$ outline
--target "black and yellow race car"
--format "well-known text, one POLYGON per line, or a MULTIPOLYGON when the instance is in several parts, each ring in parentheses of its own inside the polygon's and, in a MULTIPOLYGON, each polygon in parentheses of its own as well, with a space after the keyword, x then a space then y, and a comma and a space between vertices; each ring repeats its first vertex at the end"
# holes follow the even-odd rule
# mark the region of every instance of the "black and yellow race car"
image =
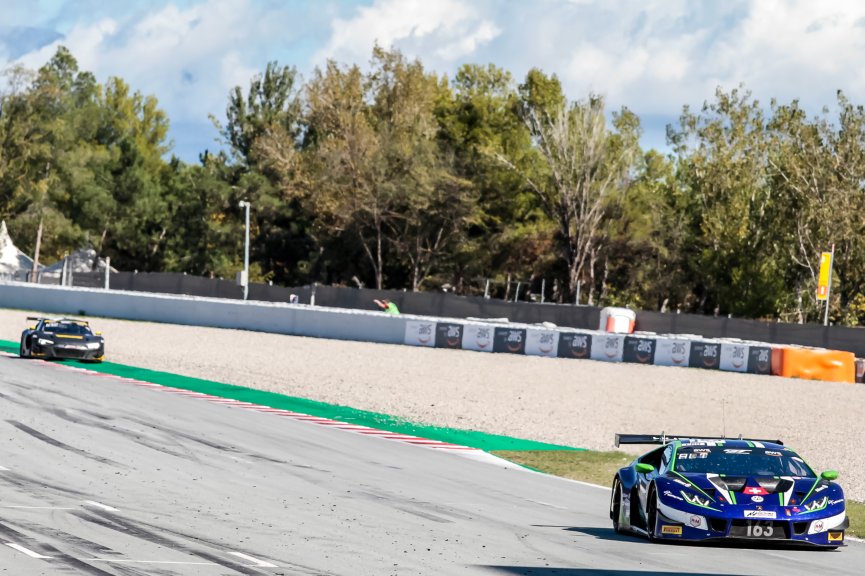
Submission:
POLYGON ((86 321, 65 318, 55 319, 49 318, 29 317, 27 321, 36 322, 23 332, 20 343, 19 356, 23 358, 67 359, 75 359, 93 362, 102 362, 105 351, 104 339, 99 332, 93 332, 86 321))

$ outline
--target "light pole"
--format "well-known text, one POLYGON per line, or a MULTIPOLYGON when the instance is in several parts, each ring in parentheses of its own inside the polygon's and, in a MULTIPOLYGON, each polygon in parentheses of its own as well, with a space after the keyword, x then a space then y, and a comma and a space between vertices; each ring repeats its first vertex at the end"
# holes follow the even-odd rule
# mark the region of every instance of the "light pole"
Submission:
POLYGON ((244 269, 241 276, 241 284, 243 288, 243 299, 247 300, 248 295, 249 257, 249 225, 250 203, 247 201, 240 201, 238 206, 245 209, 245 234, 244 257, 244 269))

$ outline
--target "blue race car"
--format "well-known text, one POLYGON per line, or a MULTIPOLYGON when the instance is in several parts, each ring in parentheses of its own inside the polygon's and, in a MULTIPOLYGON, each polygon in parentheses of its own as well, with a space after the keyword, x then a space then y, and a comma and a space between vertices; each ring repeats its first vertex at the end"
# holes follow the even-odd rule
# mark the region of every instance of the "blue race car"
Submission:
POLYGON ((807 545, 834 548, 844 545, 845 530, 849 527, 843 491, 834 481, 838 475, 836 471, 827 471, 817 476, 798 454, 776 441, 666 435, 616 434, 616 444, 658 444, 662 446, 637 458, 628 466, 619 470, 613 481, 610 514, 616 533, 630 532, 646 535, 651 540, 696 540, 731 539, 807 545))

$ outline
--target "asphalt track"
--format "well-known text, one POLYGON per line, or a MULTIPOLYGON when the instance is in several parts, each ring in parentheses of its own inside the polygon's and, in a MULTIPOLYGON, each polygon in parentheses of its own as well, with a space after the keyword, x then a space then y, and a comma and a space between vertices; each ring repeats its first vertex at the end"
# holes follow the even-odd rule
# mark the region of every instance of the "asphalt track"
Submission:
POLYGON ((799 550, 650 544, 642 539, 614 535, 607 517, 608 491, 552 477, 479 461, 454 453, 400 443, 163 392, 69 370, 54 364, 0 357, 0 572, 25 576, 45 574, 132 575, 334 574, 339 575, 444 574, 609 576, 675 574, 732 575, 861 574, 865 561, 865 545, 856 543, 837 551, 799 550))

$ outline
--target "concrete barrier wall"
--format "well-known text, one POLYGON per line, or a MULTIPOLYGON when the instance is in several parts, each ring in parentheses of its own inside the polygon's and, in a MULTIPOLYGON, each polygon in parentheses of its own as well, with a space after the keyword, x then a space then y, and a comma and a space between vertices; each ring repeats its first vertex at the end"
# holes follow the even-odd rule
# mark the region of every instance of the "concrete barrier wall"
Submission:
MULTIPOLYGON (((0 307, 42 311, 57 314, 98 316, 189 325, 241 329, 313 337, 564 358, 589 358, 600 361, 649 364, 765 374, 786 375, 780 347, 757 342, 714 340, 694 336, 641 333, 629 335, 546 326, 444 319, 406 315, 394 316, 382 313, 281 303, 231 300, 185 296, 0 282, 0 307)), ((818 362, 826 360, 818 354, 814 366, 808 365, 795 376, 855 382, 857 378, 852 353, 834 353, 844 355, 844 366, 825 378, 818 362)))
POLYGON ((310 307, 306 305, 229 300, 135 292, 127 292, 6 282, 0 282, 0 307, 42 311, 57 314, 99 316, 200 326, 231 328, 305 336, 399 344, 403 343, 406 318, 381 313, 310 307))

